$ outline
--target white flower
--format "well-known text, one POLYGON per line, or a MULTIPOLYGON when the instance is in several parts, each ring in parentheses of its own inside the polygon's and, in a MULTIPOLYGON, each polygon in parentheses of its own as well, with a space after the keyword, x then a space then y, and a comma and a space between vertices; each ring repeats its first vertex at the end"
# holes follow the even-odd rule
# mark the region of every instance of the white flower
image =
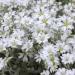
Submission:
POLYGON ((0 58, 0 69, 1 71, 4 66, 5 68, 5 63, 4 59, 0 58))
POLYGON ((0 40, 0 52, 1 52, 6 50, 6 46, 5 48, 4 44, 2 40, 0 40))
POLYGON ((39 44, 44 43, 48 41, 49 35, 44 33, 45 32, 41 32, 39 33, 33 33, 33 37, 39 44))
POLYGON ((12 4, 11 3, 10 4, 11 0, 0 0, 0 3, 8 5, 12 4))
POLYGON ((56 75, 66 75, 66 69, 64 68, 59 68, 55 74, 56 75))
POLYGON ((63 54, 61 57, 63 63, 66 64, 73 64, 75 60, 74 58, 75 58, 73 54, 66 53, 68 54, 63 54))
POLYGON ((31 49, 33 46, 33 41, 29 40, 25 40, 27 41, 23 44, 21 49, 24 50, 26 49, 26 52, 30 50, 31 50, 31 49))
POLYGON ((65 42, 57 41, 56 45, 55 45, 58 52, 61 53, 70 52, 71 48, 70 45, 65 42))
POLYGON ((37 53, 35 56, 36 62, 39 62, 40 64, 41 60, 41 59, 39 55, 37 53))
POLYGON ((56 57, 56 52, 57 54, 55 47, 54 49, 53 45, 49 45, 47 46, 46 46, 39 52, 40 56, 40 58, 44 61, 45 65, 48 69, 51 68, 50 70, 51 72, 56 70, 59 64, 59 60, 57 56, 56 57))
POLYGON ((14 48, 17 48, 18 46, 22 46, 23 41, 19 39, 13 38, 13 37, 9 39, 10 41, 10 46, 14 48))
POLYGON ((16 3, 18 4, 16 5, 27 6, 30 0, 15 0, 15 4, 16 3))
POLYGON ((75 75, 75 72, 71 70, 67 70, 66 73, 66 75, 75 75))
POLYGON ((49 75, 49 71, 47 70, 43 70, 43 72, 39 74, 42 75, 49 75))
POLYGON ((64 31, 66 31, 68 29, 72 30, 73 28, 73 24, 72 26, 73 19, 71 17, 63 15, 64 16, 60 17, 62 22, 63 22, 63 26, 60 28, 64 31))
POLYGON ((59 68, 55 74, 56 75, 75 75, 75 69, 70 70, 63 68, 59 68))

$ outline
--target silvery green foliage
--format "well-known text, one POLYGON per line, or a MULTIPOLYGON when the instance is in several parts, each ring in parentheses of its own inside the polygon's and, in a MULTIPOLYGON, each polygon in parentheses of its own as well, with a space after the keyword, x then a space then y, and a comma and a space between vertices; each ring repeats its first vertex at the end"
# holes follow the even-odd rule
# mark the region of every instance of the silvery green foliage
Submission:
POLYGON ((64 5, 63 6, 61 2, 57 2, 54 0, 0 0, 0 71, 0 75, 40 75, 75 75, 75 5, 71 3, 69 3, 64 5))

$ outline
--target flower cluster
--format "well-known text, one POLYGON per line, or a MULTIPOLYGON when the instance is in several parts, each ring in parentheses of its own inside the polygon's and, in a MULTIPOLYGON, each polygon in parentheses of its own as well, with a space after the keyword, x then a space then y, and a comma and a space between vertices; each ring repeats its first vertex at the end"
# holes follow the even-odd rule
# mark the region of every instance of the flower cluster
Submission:
POLYGON ((18 51, 18 59, 22 59, 23 62, 29 62, 29 58, 33 58, 37 63, 41 63, 44 64, 42 71, 39 73, 42 75, 50 75, 48 74, 55 75, 75 75, 75 5, 71 3, 69 3, 64 5, 63 6, 61 2, 57 2, 54 0, 0 0, 0 53, 4 53, 5 57, 0 57, 0 70, 7 67, 10 60, 15 57, 14 56, 13 51, 17 49, 18 51))

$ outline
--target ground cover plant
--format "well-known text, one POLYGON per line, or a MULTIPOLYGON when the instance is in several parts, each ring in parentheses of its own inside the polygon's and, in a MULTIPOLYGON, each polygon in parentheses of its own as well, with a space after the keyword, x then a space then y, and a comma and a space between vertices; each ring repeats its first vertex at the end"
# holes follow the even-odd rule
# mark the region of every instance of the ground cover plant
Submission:
POLYGON ((0 0, 0 75, 75 75, 75 7, 74 0, 72 3, 72 0, 0 0))

